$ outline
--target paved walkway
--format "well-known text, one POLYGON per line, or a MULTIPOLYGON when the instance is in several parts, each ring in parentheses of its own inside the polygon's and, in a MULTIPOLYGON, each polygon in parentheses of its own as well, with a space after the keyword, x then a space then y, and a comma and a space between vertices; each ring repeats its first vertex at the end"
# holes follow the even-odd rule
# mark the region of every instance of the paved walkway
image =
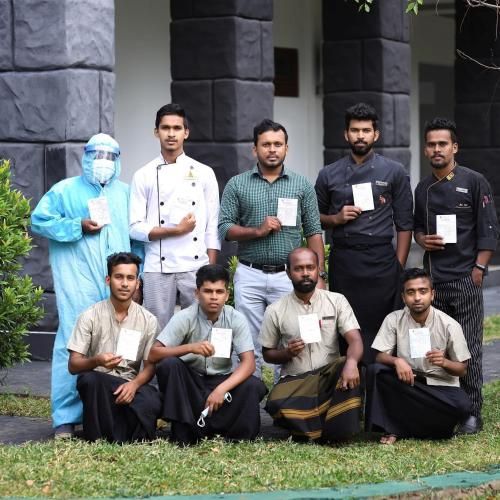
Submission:
MULTIPOLYGON (((43 397, 48 397, 50 393, 50 361, 34 361, 30 363, 20 364, 7 371, 0 370, 0 393, 28 395, 43 397)), ((0 443, 17 444, 32 440, 45 440, 50 438, 52 434, 51 423, 48 419, 0 416, 0 443)), ((500 341, 496 341, 484 346, 483 363, 484 382, 500 379, 500 341)), ((484 289, 485 316, 500 314, 500 285, 484 289)), ((262 422, 261 429, 261 436, 265 439, 286 438, 287 432, 272 425, 272 420, 266 412, 262 410, 261 415, 262 422)))

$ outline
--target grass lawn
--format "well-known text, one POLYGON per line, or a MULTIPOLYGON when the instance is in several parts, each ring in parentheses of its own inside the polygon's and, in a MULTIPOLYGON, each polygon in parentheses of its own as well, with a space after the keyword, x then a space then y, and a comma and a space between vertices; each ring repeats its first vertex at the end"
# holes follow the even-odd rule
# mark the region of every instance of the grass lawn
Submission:
MULTIPOLYGON (((481 470, 500 463, 500 381, 488 384, 485 388, 485 431, 476 436, 465 436, 445 441, 425 441, 401 440, 391 447, 383 446, 368 438, 340 447, 299 444, 283 441, 259 441, 252 443, 226 443, 221 440, 206 441, 197 446, 182 449, 165 441, 157 441, 153 443, 120 446, 103 443, 89 444, 81 441, 36 443, 19 446, 0 445, 0 496, 133 496, 262 491, 330 487, 348 484, 394 480, 412 479, 431 474, 440 474, 452 471, 481 470)), ((26 410, 28 401, 36 398, 16 398, 3 396, 0 400, 0 411, 6 403, 14 408, 12 399, 20 399, 26 410)), ((40 399, 30 403, 31 407, 39 405, 40 399)))
POLYGON ((494 340, 500 339, 500 315, 493 315, 485 318, 484 323, 484 333, 483 342, 486 343, 490 342, 494 340))

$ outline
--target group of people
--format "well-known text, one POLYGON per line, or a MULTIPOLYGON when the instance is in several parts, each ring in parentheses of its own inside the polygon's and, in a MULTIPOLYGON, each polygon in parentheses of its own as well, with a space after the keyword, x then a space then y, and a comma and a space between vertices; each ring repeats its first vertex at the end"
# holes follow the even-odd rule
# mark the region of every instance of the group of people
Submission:
POLYGON ((360 429, 360 410, 365 403, 365 429, 382 432, 381 443, 391 444, 401 437, 448 437, 454 432, 475 433, 482 429, 482 281, 498 240, 499 229, 490 186, 482 175, 455 162, 458 146, 455 123, 438 117, 425 125, 424 150, 433 172, 416 186, 414 207, 409 177, 401 164, 372 151, 379 135, 377 111, 361 102, 346 110, 344 135, 352 153, 321 170, 314 187, 306 178, 284 167, 289 138, 283 125, 267 119, 254 127, 254 168, 228 180, 219 203, 218 181, 212 169, 183 153, 190 128, 183 108, 168 103, 157 111, 154 133, 160 142, 160 155, 135 173, 130 189, 119 180, 120 154, 118 143, 104 133, 92 137, 84 149, 82 175, 56 183, 42 198, 32 214, 32 231, 48 238, 59 317, 52 366, 52 415, 56 438, 72 437, 76 425, 83 422, 83 437, 121 442, 155 437, 157 417, 171 422, 171 439, 186 445, 217 433, 229 439, 254 439, 260 428, 260 403, 267 391, 261 379, 263 361, 276 366, 276 381, 265 404, 276 425, 287 428, 295 439, 329 442, 345 440, 360 429), (233 278, 234 308, 228 305, 229 271, 217 263, 221 240, 238 241, 238 264, 233 278), (425 250, 423 269, 404 270, 413 234, 416 242, 425 250), (330 230, 330 253, 326 272, 323 230, 330 230), (158 390, 149 383, 156 373, 158 390), (177 302, 182 310, 173 314, 177 302))

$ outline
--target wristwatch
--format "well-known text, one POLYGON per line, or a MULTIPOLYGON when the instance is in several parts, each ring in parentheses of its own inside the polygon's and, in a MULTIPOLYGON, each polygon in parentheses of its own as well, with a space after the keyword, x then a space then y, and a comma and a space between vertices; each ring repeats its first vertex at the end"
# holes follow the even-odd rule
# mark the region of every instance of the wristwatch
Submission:
POLYGON ((328 273, 326 271, 323 271, 319 272, 319 277, 321 277, 324 281, 328 281, 328 273))
POLYGON ((483 265, 476 262, 473 266, 479 269, 483 272, 483 276, 487 276, 488 274, 488 267, 487 265, 483 265))

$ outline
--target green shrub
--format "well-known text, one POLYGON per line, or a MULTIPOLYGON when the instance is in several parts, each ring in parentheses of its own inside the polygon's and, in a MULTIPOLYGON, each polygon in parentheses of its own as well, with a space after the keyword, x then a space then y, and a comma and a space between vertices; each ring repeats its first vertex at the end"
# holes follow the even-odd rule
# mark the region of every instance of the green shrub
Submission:
POLYGON ((10 166, 8 161, 0 159, 0 368, 7 368, 18 362, 28 360, 28 349, 23 339, 31 325, 37 322, 42 316, 42 308, 38 304, 42 296, 42 289, 33 285, 31 277, 19 275, 22 267, 20 259, 28 255, 32 247, 31 239, 27 233, 30 211, 29 201, 19 191, 12 189, 10 175, 10 166))

